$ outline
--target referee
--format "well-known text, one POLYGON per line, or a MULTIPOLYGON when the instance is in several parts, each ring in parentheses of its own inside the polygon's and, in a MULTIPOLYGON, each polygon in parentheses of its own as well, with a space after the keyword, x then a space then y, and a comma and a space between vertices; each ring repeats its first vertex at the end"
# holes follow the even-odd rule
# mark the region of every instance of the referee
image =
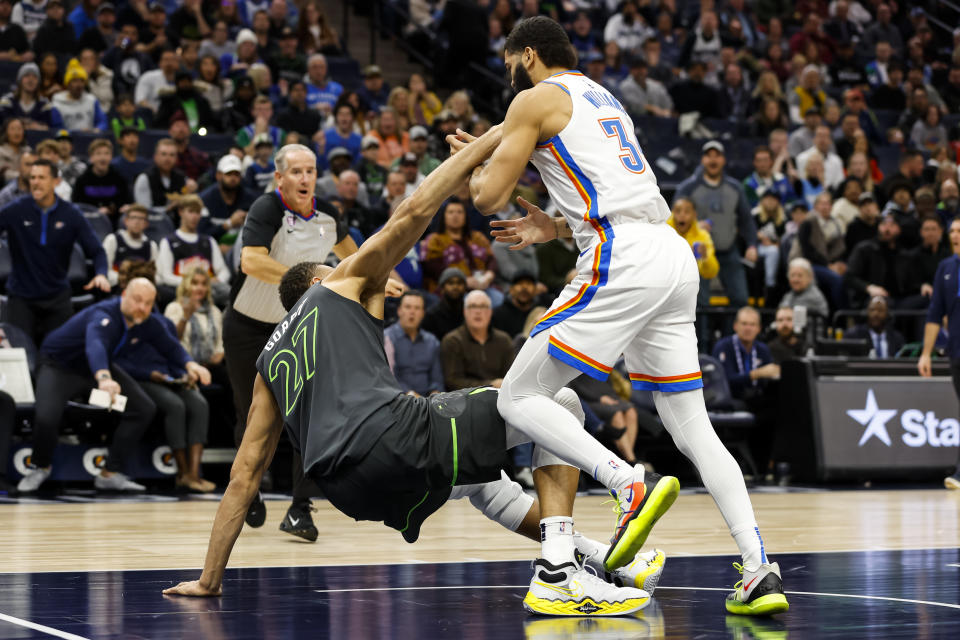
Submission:
MULTIPOLYGON (((233 391, 237 415, 235 442, 238 447, 242 439, 252 398, 257 359, 275 326, 287 315, 279 299, 278 284, 289 267, 303 261, 323 261, 332 250, 340 260, 356 252, 357 248, 337 210, 331 203, 316 199, 314 195, 317 178, 316 155, 304 145, 292 144, 281 148, 275 157, 277 189, 259 197, 251 206, 241 233, 242 247, 240 271, 231 291, 231 304, 223 317, 223 340, 228 374, 233 391)), ((282 531, 312 541, 317 540, 318 532, 312 520, 310 496, 314 483, 305 480, 299 456, 295 454, 293 465, 293 501, 280 525, 282 531)), ((267 516, 262 496, 258 493, 248 510, 245 520, 252 527, 262 526, 267 516)))
MULTIPOLYGON (((960 401, 960 218, 956 218, 950 223, 949 238, 954 255, 945 259, 939 264, 934 280, 932 293, 926 321, 922 353, 918 362, 918 370, 921 376, 927 377, 931 376, 931 355, 942 324, 942 320, 946 315, 948 336, 947 351, 950 361, 951 378, 960 401)), ((960 490, 960 459, 953 475, 945 478, 944 483, 948 489, 960 490)))

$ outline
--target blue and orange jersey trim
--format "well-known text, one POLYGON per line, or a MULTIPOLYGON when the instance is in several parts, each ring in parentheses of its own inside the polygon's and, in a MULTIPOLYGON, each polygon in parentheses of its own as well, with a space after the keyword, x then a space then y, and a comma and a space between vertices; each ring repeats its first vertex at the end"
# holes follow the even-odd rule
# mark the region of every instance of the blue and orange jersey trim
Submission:
POLYGON ((645 390, 667 392, 673 392, 690 390, 703 388, 702 373, 698 370, 697 372, 675 376, 657 377, 644 374, 630 373, 629 377, 633 388, 637 390, 645 390))
POLYGON ((604 382, 609 376, 612 370, 612 366, 605 365, 595 360, 550 335, 548 345, 548 352, 551 356, 591 377, 604 382))
POLYGON ((559 80, 554 80, 554 78, 558 78, 569 75, 576 76, 584 76, 580 71, 570 70, 555 74, 540 82, 559 87, 569 95, 571 95, 569 88, 559 80))
POLYGON ((611 261, 614 232, 608 221, 599 215, 596 188, 572 158, 559 136, 555 136, 536 146, 540 149, 544 149, 550 152, 586 205, 584 220, 589 222, 598 235, 600 242, 595 246, 591 280, 583 284, 575 296, 547 313, 535 326, 531 333, 531 337, 571 316, 587 306, 599 288, 607 283, 609 266, 611 261))

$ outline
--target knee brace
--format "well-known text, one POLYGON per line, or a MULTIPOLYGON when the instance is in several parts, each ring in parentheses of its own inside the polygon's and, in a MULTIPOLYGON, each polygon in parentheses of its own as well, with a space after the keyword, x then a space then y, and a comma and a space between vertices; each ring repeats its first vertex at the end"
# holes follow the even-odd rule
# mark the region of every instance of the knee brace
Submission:
POLYGON ((581 426, 585 423, 585 414, 580 400, 577 394, 571 389, 567 387, 563 387, 554 395, 554 401, 556 402, 573 414, 581 426))
POLYGON ((533 498, 525 493, 519 484, 509 479, 502 470, 500 480, 488 483, 455 487, 451 495, 451 499, 456 499, 468 497, 472 505, 482 512, 485 516, 512 531, 516 531, 533 504, 533 498))

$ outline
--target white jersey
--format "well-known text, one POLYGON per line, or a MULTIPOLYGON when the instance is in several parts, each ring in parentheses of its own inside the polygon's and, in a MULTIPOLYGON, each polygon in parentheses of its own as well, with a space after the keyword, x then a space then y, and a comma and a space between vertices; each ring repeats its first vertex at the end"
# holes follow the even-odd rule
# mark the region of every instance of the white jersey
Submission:
POLYGON ((596 244, 612 238, 611 228, 619 224, 634 222, 663 223, 669 218, 670 210, 661 194, 655 177, 637 142, 632 121, 619 101, 608 91, 579 72, 567 71, 552 76, 542 82, 558 86, 570 96, 572 103, 572 114, 569 122, 559 134, 537 145, 532 158, 552 199, 567 220, 579 249, 584 252, 596 244))

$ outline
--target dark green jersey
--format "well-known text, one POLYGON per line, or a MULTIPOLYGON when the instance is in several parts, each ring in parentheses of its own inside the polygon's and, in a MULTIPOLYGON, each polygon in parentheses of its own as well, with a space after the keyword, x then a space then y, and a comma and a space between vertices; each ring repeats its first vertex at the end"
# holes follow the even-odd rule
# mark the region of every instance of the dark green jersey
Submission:
POLYGON ((305 472, 323 476, 331 475, 343 464, 359 461, 396 420, 388 405, 402 393, 389 367, 383 347, 383 322, 373 317, 358 303, 343 297, 321 285, 313 285, 275 329, 257 361, 257 369, 273 393, 291 439, 301 452, 305 472))

